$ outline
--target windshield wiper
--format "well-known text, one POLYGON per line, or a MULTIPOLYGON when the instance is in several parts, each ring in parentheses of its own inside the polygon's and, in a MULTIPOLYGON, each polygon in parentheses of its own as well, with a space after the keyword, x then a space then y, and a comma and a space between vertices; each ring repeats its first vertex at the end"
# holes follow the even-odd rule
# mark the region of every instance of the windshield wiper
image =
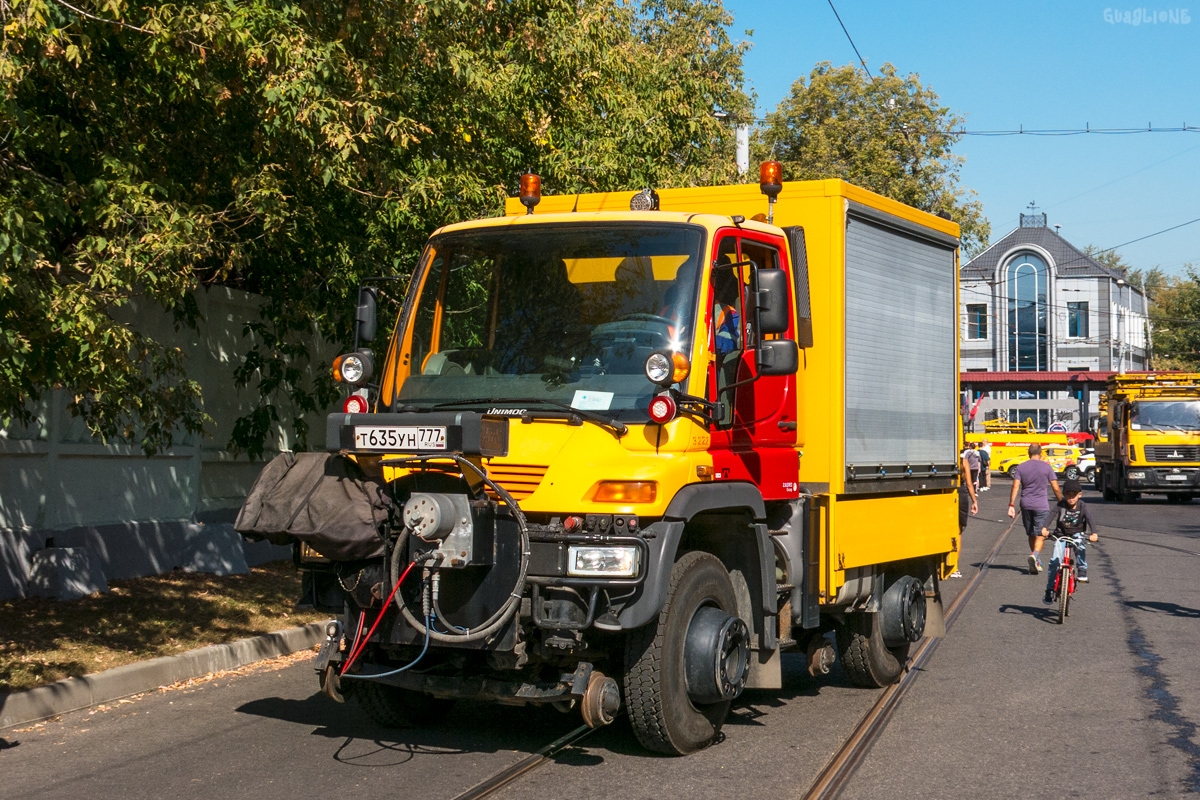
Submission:
POLYGON ((469 405, 485 405, 495 407, 511 404, 520 404, 525 405, 536 404, 553 406, 567 412, 572 417, 588 421, 614 433, 618 437, 624 436, 628 431, 628 427, 622 423, 594 412, 575 408, 565 403, 549 399, 529 398, 481 398, 444 402, 433 405, 430 410, 469 405))

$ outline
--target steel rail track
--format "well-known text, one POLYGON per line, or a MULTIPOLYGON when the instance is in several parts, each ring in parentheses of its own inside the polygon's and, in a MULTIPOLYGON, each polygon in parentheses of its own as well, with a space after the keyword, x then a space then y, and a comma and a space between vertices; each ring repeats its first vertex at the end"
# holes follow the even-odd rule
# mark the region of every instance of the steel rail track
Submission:
MULTIPOLYGON (((804 800, 829 800, 838 796, 887 725, 891 715, 920 673, 922 667, 932 657, 941 638, 926 638, 911 657, 901 680, 886 688, 841 747, 830 759, 804 795, 804 800)), ((1015 523, 1014 518, 1000 535, 991 551, 976 573, 946 610, 945 627, 949 631, 992 564, 1015 523)))
POLYGON ((455 796, 452 800, 475 800, 489 796, 516 781, 526 774, 551 761, 559 752, 581 740, 598 730, 581 725, 543 748, 498 772, 464 792, 455 796))

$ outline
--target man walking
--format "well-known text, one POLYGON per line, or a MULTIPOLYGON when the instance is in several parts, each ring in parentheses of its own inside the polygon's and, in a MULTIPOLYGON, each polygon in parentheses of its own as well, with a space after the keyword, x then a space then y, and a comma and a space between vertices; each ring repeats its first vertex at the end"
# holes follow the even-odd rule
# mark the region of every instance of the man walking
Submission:
POLYGON ((989 442, 984 442, 977 447, 980 462, 979 491, 988 491, 990 487, 990 475, 991 447, 989 442))
POLYGON ((1042 568, 1040 557, 1050 515, 1050 507, 1047 490, 1052 488, 1058 502, 1063 498, 1053 467, 1044 460, 1040 443, 1031 443, 1028 448, 1029 460, 1018 465, 1014 470, 1008 515, 1014 519, 1016 515, 1015 502, 1020 495, 1022 520, 1030 544, 1029 567, 1030 574, 1039 574, 1042 568))
POLYGON ((964 449, 960 455, 965 461, 970 471, 970 481, 975 491, 978 492, 981 461, 975 444, 971 442, 967 442, 964 449))

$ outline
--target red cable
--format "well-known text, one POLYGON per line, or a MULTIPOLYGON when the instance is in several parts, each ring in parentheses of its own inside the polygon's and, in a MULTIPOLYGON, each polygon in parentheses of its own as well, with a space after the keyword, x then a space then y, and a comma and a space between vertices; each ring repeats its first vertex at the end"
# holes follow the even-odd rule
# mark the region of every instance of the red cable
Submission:
POLYGON ((360 617, 355 636, 350 648, 348 652, 353 653, 357 649, 363 629, 365 620, 365 610, 360 610, 360 617))
POLYGON ((358 646, 357 650, 354 650, 339 674, 344 674, 348 669, 369 640, 384 615, 390 606, 392 600, 396 592, 417 561, 416 559, 408 565, 396 583, 384 604, 377 618, 365 637, 358 646))

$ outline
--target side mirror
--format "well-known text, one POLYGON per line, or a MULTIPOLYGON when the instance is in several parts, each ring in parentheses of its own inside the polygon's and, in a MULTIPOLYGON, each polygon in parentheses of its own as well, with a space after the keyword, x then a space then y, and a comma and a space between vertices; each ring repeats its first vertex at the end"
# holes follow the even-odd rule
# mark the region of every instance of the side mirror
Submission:
POLYGON ((360 287, 355 317, 356 323, 356 338, 363 342, 371 342, 375 338, 377 315, 377 289, 369 287, 360 287))
POLYGON ((796 374, 799 368, 799 349, 797 343, 791 340, 783 339, 762 341, 756 350, 757 356, 757 367, 759 376, 782 376, 796 374))
POLYGON ((789 328, 788 299, 788 281, 786 271, 776 268, 756 270, 757 317, 759 334, 774 334, 785 333, 789 328))

